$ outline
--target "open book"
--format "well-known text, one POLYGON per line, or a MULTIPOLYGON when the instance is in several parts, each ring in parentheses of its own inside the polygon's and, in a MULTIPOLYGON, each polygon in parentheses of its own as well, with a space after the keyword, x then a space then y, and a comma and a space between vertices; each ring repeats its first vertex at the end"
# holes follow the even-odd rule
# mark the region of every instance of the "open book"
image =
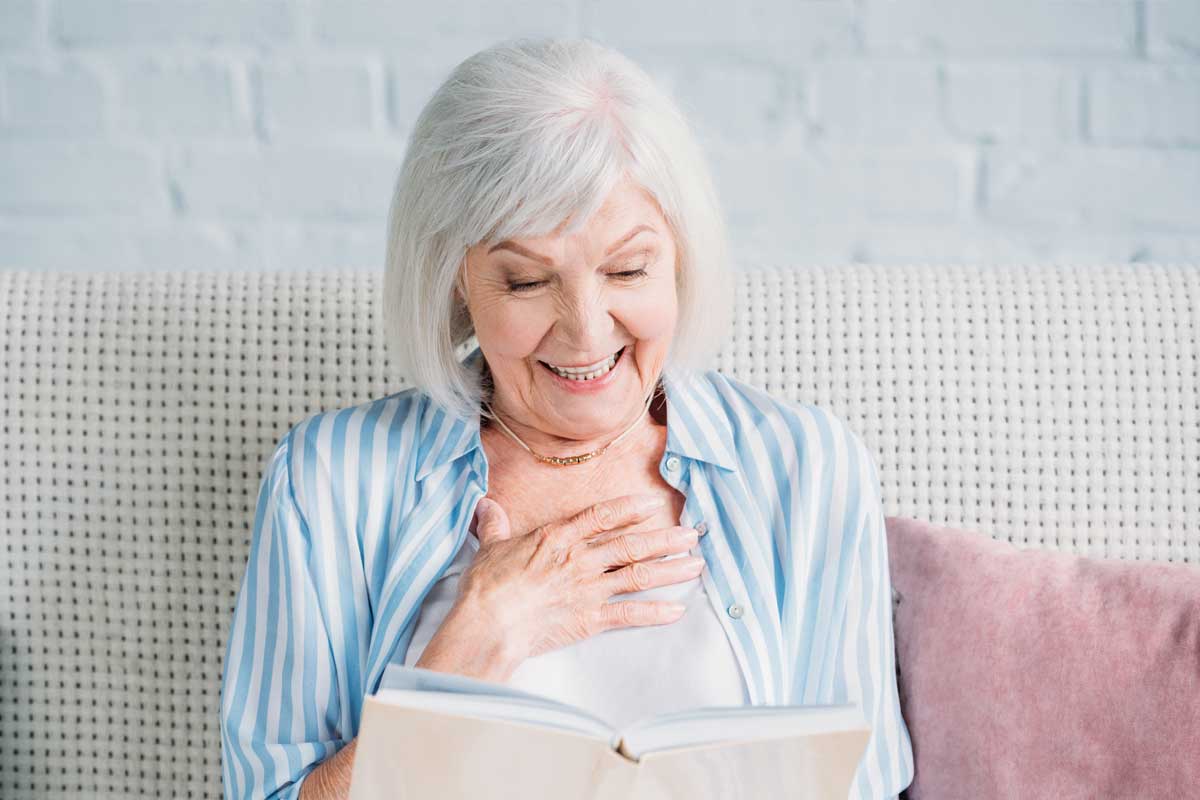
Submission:
POLYGON ((387 667, 377 694, 366 697, 357 741, 350 800, 485 800, 547 798, 622 800, 818 798, 845 800, 871 731, 858 705, 707 707, 644 718, 620 730, 583 709, 496 683, 392 663, 387 667))

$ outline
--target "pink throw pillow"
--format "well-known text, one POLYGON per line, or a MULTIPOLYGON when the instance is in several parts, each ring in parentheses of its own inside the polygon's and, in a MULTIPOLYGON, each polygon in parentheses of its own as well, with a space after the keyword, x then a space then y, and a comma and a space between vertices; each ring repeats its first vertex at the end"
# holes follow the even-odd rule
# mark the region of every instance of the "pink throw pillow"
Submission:
POLYGON ((894 623, 900 701, 913 746, 916 770, 907 798, 987 797, 991 798, 1200 797, 1200 566, 1087 558, 1044 550, 1023 549, 980 533, 940 527, 915 519, 887 518, 890 567, 894 590, 894 623))

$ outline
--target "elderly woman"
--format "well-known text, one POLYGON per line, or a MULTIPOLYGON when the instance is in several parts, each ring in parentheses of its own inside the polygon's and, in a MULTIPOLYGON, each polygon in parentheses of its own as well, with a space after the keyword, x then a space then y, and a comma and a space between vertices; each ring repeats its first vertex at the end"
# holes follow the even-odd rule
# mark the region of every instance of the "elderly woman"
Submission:
POLYGON ((414 387, 358 406, 314 414, 294 426, 277 445, 262 482, 248 565, 233 618, 223 680, 221 727, 227 797, 345 797, 365 695, 374 692, 388 663, 401 663, 507 683, 576 704, 621 725, 640 716, 704 705, 859 703, 873 730, 853 786, 853 797, 895 797, 914 775, 910 740, 900 712, 895 675, 890 581, 878 473, 864 442, 828 409, 787 402, 704 366, 731 329, 733 289, 718 206, 700 150, 676 106, 639 68, 617 53, 586 41, 511 41, 479 53, 459 65, 431 99, 416 124, 391 205, 384 297, 389 348, 414 387))

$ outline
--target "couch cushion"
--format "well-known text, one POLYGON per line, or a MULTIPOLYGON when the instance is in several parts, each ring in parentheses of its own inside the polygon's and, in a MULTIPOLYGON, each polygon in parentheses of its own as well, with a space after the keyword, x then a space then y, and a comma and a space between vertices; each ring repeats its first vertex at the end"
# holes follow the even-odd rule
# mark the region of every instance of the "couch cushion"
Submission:
POLYGON ((916 770, 908 798, 985 797, 1184 797, 1200 787, 1200 566, 1096 559, 1043 550, 1022 549, 981 534, 904 518, 887 518, 890 564, 895 593, 894 622, 901 705, 913 744, 916 770))

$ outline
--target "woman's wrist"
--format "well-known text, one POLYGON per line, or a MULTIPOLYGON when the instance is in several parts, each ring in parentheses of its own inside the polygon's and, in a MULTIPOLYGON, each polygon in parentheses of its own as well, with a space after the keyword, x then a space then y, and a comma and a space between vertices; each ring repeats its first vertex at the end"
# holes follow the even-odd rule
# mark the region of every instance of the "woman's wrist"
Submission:
POLYGON ((475 611, 469 604, 460 600, 452 608, 423 651, 415 666, 432 670, 457 674, 500 683, 506 682, 525 657, 513 645, 512 638, 497 632, 497 626, 487 621, 488 617, 475 611))
POLYGON ((348 797, 357 742, 355 737, 339 751, 319 764, 301 781, 300 800, 342 800, 348 797))

